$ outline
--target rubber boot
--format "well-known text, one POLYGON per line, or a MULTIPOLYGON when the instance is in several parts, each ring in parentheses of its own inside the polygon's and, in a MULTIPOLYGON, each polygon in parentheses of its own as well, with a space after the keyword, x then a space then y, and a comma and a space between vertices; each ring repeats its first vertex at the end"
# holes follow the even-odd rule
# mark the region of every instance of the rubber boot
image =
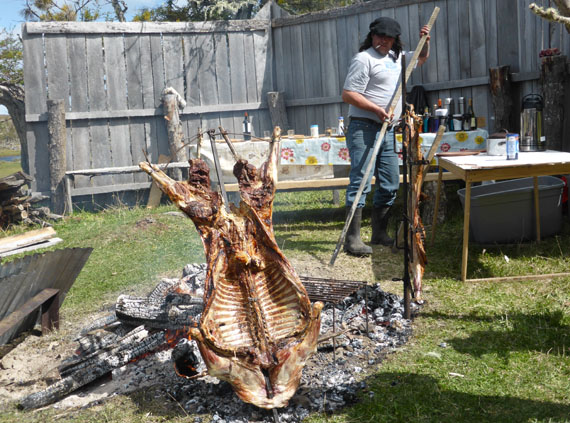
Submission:
MULTIPOLYGON (((363 243, 361 239, 360 233, 362 217, 362 208, 357 208, 355 212, 350 225, 348 228, 344 245, 344 251, 347 253, 358 256, 366 256, 372 254, 372 248, 363 243)), ((346 216, 348 217, 351 207, 346 207, 346 216)))
POLYGON ((376 245, 392 246, 394 242, 394 239, 389 237, 386 231, 390 214, 391 206, 385 206, 381 207, 374 207, 372 214, 372 233, 371 244, 376 245))

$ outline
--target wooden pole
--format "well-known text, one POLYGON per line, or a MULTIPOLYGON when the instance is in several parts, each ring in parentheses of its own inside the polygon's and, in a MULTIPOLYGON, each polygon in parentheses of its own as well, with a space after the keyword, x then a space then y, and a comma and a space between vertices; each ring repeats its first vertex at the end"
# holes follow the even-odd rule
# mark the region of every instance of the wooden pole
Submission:
POLYGON ((516 131, 516 124, 514 120, 513 98, 514 94, 511 81, 510 66, 502 66, 495 68, 489 68, 490 80, 490 88, 494 110, 495 121, 494 128, 488 127, 493 131, 498 131, 504 128, 512 132, 516 131))
MULTIPOLYGON (((188 155, 184 146, 184 134, 182 130, 182 126, 179 115, 179 106, 180 96, 172 89, 167 89, 163 94, 163 110, 167 128, 169 143, 170 157, 172 161, 179 162, 183 162, 188 160, 188 155)), ((173 179, 180 181, 182 178, 182 169, 173 169, 173 179)))
POLYGON ((50 190, 51 198, 51 208, 54 213, 59 214, 65 214, 65 202, 64 181, 66 169, 66 130, 64 100, 47 100, 47 106, 48 119, 47 126, 49 139, 48 143, 49 157, 50 190))
POLYGON ((544 134, 546 137, 547 148, 553 150, 561 151, 563 146, 564 109, 566 100, 564 96, 566 82, 569 81, 567 69, 567 58, 562 54, 557 56, 550 56, 542 58, 540 81, 542 87, 544 102, 543 118, 544 130, 544 134))
MULTIPOLYGON (((330 261, 329 265, 333 266, 342 245, 358 204, 358 202, 367 183, 368 176, 371 172, 376 160, 375 160, 389 124, 386 120, 383 124, 379 135, 376 141, 372 152, 371 159, 368 164, 351 208, 348 215, 344 226, 330 261)), ((412 56, 405 73, 404 81, 407 81, 412 72, 415 67, 420 53, 423 48, 428 35, 423 35, 420 40, 412 56)), ((401 96, 400 81, 399 81, 388 107, 389 113, 391 114, 399 102, 401 96)), ((430 30, 435 22, 440 11, 440 7, 435 7, 433 12, 427 24, 430 30)))
POLYGON ((267 92, 268 102, 268 106, 272 124, 273 128, 274 127, 278 126, 284 130, 289 129, 288 121, 284 99, 284 92, 267 92))

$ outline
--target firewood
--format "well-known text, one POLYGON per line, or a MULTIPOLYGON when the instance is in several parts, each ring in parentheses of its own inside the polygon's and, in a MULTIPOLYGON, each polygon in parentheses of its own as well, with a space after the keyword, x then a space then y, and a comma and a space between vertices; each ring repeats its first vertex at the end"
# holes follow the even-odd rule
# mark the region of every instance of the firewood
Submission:
POLYGON ((20 402, 19 407, 23 409, 29 409, 38 408, 50 404, 59 400, 68 394, 82 387, 117 368, 122 366, 137 358, 158 348, 166 342, 165 332, 157 332, 147 337, 143 340, 136 344, 134 348, 118 352, 106 352, 98 356, 98 361, 87 367, 78 370, 42 391, 37 392, 26 397, 20 402))

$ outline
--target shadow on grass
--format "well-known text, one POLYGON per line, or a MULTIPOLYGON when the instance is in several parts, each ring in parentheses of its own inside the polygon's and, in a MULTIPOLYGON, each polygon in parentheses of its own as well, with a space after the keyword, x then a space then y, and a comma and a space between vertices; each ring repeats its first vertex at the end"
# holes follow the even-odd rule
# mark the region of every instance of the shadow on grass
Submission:
POLYGON ((365 399, 353 408, 340 412, 351 422, 363 421, 378 422, 514 422, 532 421, 545 422, 570 422, 570 406, 551 402, 518 398, 510 396, 492 395, 478 395, 446 389, 438 380, 430 376, 412 373, 387 372, 376 374, 367 381, 369 388, 375 394, 365 399))
POLYGON ((438 320, 454 320, 471 322, 476 324, 481 323, 494 327, 481 330, 469 331, 470 335, 466 337, 445 339, 449 345, 459 352, 477 357, 493 352, 507 361, 511 353, 517 351, 534 351, 556 355, 568 355, 570 351, 570 325, 563 323, 564 315, 561 310, 537 313, 510 313, 506 315, 479 316, 475 315, 459 316, 436 312, 423 313, 422 317, 431 318, 438 320))

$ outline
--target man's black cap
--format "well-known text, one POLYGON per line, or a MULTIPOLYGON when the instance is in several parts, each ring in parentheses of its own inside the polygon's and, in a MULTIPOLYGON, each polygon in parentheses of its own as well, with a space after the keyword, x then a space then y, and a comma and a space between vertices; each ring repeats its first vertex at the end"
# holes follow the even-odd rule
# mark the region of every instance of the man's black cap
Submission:
POLYGON ((400 24, 395 20, 391 18, 387 17, 380 17, 375 20, 369 25, 369 29, 373 34, 380 35, 384 35, 395 38, 401 34, 400 24))

